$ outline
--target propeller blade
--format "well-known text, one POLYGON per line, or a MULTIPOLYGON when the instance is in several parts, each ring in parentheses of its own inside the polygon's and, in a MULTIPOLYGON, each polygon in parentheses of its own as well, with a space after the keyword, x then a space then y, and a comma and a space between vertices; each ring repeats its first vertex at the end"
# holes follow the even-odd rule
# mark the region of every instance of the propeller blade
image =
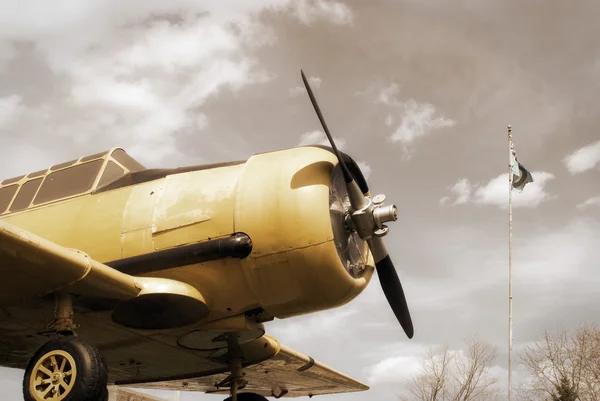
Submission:
POLYGON ((412 339, 414 332, 412 321, 403 289, 397 273, 389 255, 381 238, 376 237, 368 241, 376 263, 376 268, 382 289, 390 306, 409 339, 412 339))
MULTIPOLYGON (((389 304, 408 337, 412 338, 414 334, 414 329, 401 283, 381 237, 373 237, 367 241, 376 262, 376 267, 381 285, 383 291, 387 299, 389 304)), ((348 195, 352 208, 356 211, 364 208, 368 213, 373 213, 373 207, 364 195, 340 154, 324 119, 319 106, 303 71, 301 69, 301 76, 313 106, 328 139, 342 169, 348 192, 348 195), (367 205, 371 207, 368 211, 367 205)), ((365 183, 365 188, 368 190, 365 183)))
POLYGON ((322 114, 319 106, 308 81, 302 69, 301 72, 301 76, 308 93, 309 97, 317 115, 328 139, 332 147, 340 165, 342 169, 346 183, 350 183, 354 180, 352 175, 350 172, 341 156, 339 151, 329 130, 322 114))
POLYGON ((341 155, 328 128, 312 90, 303 70, 301 70, 301 76, 308 93, 309 97, 317 115, 328 139, 341 167, 348 190, 351 205, 356 210, 360 209, 367 203, 362 192, 348 168, 341 155))

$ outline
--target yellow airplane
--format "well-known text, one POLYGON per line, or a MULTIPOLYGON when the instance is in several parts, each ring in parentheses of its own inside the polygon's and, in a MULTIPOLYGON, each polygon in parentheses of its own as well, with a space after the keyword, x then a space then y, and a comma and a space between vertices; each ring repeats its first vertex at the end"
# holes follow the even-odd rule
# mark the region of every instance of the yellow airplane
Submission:
POLYGON ((413 337, 413 326, 401 284, 382 239, 389 231, 385 223, 397 220, 397 207, 384 205, 385 195, 371 196, 365 179, 353 159, 337 149, 303 72, 302 79, 332 147, 308 146, 254 155, 245 161, 167 169, 147 169, 119 148, 0 182, 0 366, 25 369, 23 384, 24 401, 107 401, 107 385, 225 394, 230 401, 264 401, 266 396, 294 397, 368 390, 368 386, 289 348, 265 333, 264 323, 332 308, 348 303, 365 289, 376 269, 386 298, 409 338, 413 337))

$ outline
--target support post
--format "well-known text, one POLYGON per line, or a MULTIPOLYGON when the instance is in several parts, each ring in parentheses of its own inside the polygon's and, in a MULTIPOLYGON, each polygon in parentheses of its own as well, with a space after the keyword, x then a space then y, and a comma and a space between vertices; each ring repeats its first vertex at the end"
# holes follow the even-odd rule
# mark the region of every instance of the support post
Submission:
POLYGON ((508 248, 508 304, 509 308, 508 337, 508 401, 512 401, 512 388, 511 384, 512 364, 512 197, 513 175, 511 163, 512 159, 512 136, 511 132, 513 128, 508 124, 509 171, 508 218, 509 221, 508 226, 509 231, 508 248))
POLYGON ((75 324, 73 320, 73 308, 71 295, 63 292, 59 292, 55 294, 55 311, 54 330, 58 333, 64 335, 73 335, 78 325, 75 324))
POLYGON ((230 389, 231 401, 237 401, 237 393, 243 378, 242 361, 238 341, 238 332, 227 333, 228 355, 231 373, 230 380, 230 389))

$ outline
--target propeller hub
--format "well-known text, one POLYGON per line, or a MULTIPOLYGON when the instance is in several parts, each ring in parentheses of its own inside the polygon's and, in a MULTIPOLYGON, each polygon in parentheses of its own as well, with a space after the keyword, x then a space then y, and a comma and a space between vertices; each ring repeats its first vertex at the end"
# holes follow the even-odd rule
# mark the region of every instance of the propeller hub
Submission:
POLYGON ((384 206, 385 195, 377 195, 372 200, 364 196, 365 204, 362 208, 351 213, 351 217, 355 227, 360 236, 363 240, 367 240, 375 236, 380 237, 388 234, 388 229, 384 224, 392 221, 396 221, 398 217, 398 208, 393 204, 388 206, 384 206))
POLYGON ((373 213, 373 218, 377 227, 381 229, 384 223, 392 221, 396 221, 398 217, 398 211, 396 205, 390 205, 388 206, 378 206, 374 208, 373 213))

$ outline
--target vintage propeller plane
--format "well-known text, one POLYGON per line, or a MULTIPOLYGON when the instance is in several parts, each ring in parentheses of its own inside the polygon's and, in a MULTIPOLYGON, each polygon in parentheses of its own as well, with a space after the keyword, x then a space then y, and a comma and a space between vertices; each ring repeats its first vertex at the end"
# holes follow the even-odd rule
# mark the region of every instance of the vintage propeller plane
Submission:
POLYGON ((308 146, 254 155, 245 161, 169 169, 146 169, 120 148, 53 166, 49 169, 2 181, 0 187, 0 366, 24 369, 23 391, 25 400, 103 401, 108 398, 107 384, 144 388, 197 391, 224 394, 234 401, 261 401, 267 397, 294 397, 368 390, 367 386, 305 355, 292 350, 265 334, 264 322, 311 313, 344 305, 363 292, 376 269, 384 293, 409 339, 413 336, 412 322, 400 281, 382 239, 389 232, 385 223, 398 219, 395 205, 384 206, 384 195, 371 196, 366 181, 354 160, 337 149, 303 72, 301 77, 332 147, 308 146))

